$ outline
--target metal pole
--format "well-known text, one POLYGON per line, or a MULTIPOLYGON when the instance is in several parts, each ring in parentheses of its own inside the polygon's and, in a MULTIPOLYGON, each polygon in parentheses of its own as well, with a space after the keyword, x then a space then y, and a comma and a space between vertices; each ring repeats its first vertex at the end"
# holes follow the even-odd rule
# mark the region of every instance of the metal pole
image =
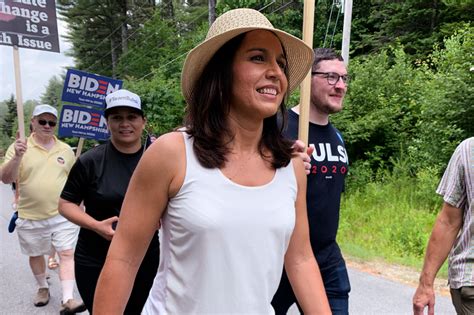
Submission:
POLYGON ((342 47, 341 52, 342 50, 342 56, 346 65, 347 66, 349 62, 349 57, 350 35, 351 30, 352 10, 352 0, 345 0, 344 3, 344 13, 343 34, 342 47))

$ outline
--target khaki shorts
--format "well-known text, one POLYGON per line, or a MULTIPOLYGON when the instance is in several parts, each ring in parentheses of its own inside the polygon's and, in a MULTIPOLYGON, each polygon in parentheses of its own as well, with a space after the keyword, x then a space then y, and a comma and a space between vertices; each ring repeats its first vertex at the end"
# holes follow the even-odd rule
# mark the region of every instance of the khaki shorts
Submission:
POLYGON ((49 254, 53 247, 58 252, 71 249, 74 249, 76 243, 79 230, 78 226, 70 222, 60 215, 43 220, 31 220, 18 218, 16 221, 16 229, 22 253, 31 257, 34 257, 49 254))

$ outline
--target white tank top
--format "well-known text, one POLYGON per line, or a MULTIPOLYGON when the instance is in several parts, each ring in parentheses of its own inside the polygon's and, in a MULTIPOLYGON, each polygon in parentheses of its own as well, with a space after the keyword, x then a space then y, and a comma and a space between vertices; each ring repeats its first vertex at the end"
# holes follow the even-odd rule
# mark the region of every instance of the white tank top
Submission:
POLYGON ((193 151, 193 140, 184 133, 186 152, 186 172, 183 185, 175 197, 170 200, 162 221, 160 266, 142 314, 274 314, 271 301, 278 287, 283 269, 284 258, 295 223, 295 204, 297 192, 297 185, 292 162, 288 166, 276 170, 275 175, 269 183, 262 186, 252 187, 242 186, 231 181, 218 169, 207 169, 200 165, 193 151))

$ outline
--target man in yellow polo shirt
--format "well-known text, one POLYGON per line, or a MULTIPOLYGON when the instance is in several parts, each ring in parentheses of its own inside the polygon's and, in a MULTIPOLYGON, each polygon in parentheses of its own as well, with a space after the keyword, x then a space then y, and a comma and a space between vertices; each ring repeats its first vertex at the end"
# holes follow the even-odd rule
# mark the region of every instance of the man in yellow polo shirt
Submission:
POLYGON ((57 121, 57 110, 52 106, 44 104, 35 107, 31 121, 34 131, 26 140, 18 139, 8 148, 3 165, 1 178, 4 183, 11 183, 17 180, 19 192, 19 199, 17 207, 19 217, 16 221, 16 228, 22 253, 28 255, 31 269, 38 285, 38 290, 34 299, 34 306, 45 306, 49 301, 49 287, 46 277, 46 267, 44 256, 50 253, 52 248, 56 250, 60 259, 59 275, 62 289, 62 303, 59 314, 71 314, 84 311, 85 307, 83 303, 73 298, 73 294, 75 282, 73 253, 78 231, 78 227, 67 220, 58 213, 58 199, 75 159, 74 154, 70 146, 58 140, 54 134, 57 121))

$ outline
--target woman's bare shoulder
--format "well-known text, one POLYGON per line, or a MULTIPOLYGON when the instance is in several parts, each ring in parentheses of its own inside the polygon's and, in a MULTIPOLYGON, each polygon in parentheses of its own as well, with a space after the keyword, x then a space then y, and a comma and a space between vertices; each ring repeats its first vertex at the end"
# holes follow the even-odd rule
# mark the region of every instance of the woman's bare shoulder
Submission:
POLYGON ((154 182, 157 178, 161 178, 165 184, 167 182, 168 197, 173 197, 179 190, 184 180, 186 165, 186 159, 184 139, 185 133, 178 131, 165 134, 159 137, 146 151, 140 164, 144 164, 142 170, 150 180, 150 182, 154 182))
POLYGON ((153 155, 163 156, 174 155, 181 153, 184 153, 184 138, 183 136, 184 132, 179 131, 175 131, 164 134, 157 138, 147 150, 153 155))
POLYGON ((173 179, 176 175, 181 174, 181 170, 185 168, 186 158, 183 132, 176 131, 164 134, 155 140, 149 148, 145 152, 139 164, 141 164, 142 168, 152 176, 159 174, 162 176, 168 176, 173 179))

